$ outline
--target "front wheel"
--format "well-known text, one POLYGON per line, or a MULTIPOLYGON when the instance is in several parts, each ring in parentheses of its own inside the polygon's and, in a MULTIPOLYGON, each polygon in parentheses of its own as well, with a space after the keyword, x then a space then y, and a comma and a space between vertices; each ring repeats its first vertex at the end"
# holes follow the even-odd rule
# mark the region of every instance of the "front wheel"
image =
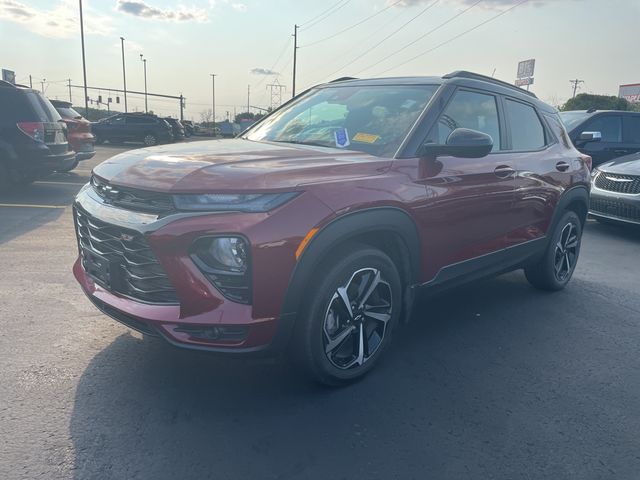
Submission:
POLYGON ((528 281, 537 288, 544 290, 556 291, 564 288, 572 277, 578 260, 580 250, 582 233, 582 223, 576 213, 572 211, 567 211, 556 224, 543 258, 538 262, 525 268, 525 274, 528 281))
POLYGON ((357 379, 372 369, 391 341, 392 330, 400 315, 402 291, 400 276, 391 259, 382 251, 363 245, 356 245, 341 252, 338 258, 326 268, 321 270, 309 286, 310 293, 307 305, 297 322, 292 346, 297 360, 314 379, 326 385, 342 385, 357 379))

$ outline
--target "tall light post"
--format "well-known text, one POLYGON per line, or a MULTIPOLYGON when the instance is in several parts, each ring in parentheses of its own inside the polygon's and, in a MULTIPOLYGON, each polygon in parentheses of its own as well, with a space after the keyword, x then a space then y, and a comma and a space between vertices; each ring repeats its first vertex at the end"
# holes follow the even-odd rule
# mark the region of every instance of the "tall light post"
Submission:
POLYGON ((143 57, 143 54, 140 54, 140 58, 144 65, 144 71, 145 99, 145 113, 148 113, 147 92, 147 76, 146 65, 147 59, 143 57))
POLYGON ((127 111, 127 94, 126 79, 125 60, 124 37, 120 37, 121 41, 122 53, 122 64, 123 72, 124 94, 124 100, 125 114, 127 111))
POLYGON ((85 57, 84 32, 83 27, 83 19, 82 0, 79 0, 80 26, 81 34, 82 56, 83 69, 84 87, 85 113, 85 117, 88 118, 89 116, 88 98, 86 66, 85 57))
POLYGON ((215 137, 215 123, 216 125, 215 118, 216 120, 215 111, 215 78, 217 74, 209 74, 212 78, 212 113, 213 133, 215 137))

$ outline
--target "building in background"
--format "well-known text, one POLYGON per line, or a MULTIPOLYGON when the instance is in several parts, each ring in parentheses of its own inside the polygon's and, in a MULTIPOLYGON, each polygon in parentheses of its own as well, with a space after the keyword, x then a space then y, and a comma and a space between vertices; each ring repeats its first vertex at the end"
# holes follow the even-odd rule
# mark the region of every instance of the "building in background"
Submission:
POLYGON ((620 85, 619 90, 619 98, 623 98, 632 103, 640 103, 640 83, 632 84, 620 85))

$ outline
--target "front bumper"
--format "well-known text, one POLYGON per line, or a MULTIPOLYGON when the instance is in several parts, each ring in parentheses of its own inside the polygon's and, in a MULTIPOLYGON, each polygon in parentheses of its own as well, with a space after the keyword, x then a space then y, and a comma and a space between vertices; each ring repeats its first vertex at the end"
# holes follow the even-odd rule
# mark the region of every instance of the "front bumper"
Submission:
POLYGON ((640 225, 640 194, 628 194, 613 192, 601 189, 595 186, 593 181, 592 186, 590 200, 590 208, 589 212, 591 216, 626 223, 640 225))
MULTIPOLYGON (((291 274, 295 265, 295 253, 300 237, 291 238, 289 224, 292 214, 275 215, 264 213, 232 213, 220 214, 182 213, 163 217, 121 209, 108 204, 88 186, 78 193, 74 207, 105 223, 143 234, 174 288, 178 302, 171 304, 149 303, 109 290, 85 271, 80 255, 74 264, 73 273, 86 295, 102 311, 119 322, 149 335, 158 335, 176 346, 220 352, 238 353, 279 350, 289 339, 295 313, 283 314, 281 310, 291 274), (221 233, 236 233, 246 237, 251 245, 252 271, 251 285, 253 300, 251 305, 236 303, 224 297, 205 276, 190 258, 190 249, 197 238, 221 233), (244 332, 240 337, 204 338, 200 331, 215 328, 244 332)), ((306 208, 300 207, 302 211, 314 210, 311 204, 306 208)))

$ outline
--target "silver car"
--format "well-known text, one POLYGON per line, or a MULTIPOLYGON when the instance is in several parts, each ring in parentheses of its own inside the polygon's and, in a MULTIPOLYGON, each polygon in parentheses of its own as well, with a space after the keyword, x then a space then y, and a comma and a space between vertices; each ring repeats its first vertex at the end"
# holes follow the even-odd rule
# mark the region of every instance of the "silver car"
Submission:
POLYGON ((610 162, 604 163, 593 169, 592 174, 592 184, 590 204, 590 214, 597 219, 607 220, 640 225, 640 153, 620 157, 610 162))

